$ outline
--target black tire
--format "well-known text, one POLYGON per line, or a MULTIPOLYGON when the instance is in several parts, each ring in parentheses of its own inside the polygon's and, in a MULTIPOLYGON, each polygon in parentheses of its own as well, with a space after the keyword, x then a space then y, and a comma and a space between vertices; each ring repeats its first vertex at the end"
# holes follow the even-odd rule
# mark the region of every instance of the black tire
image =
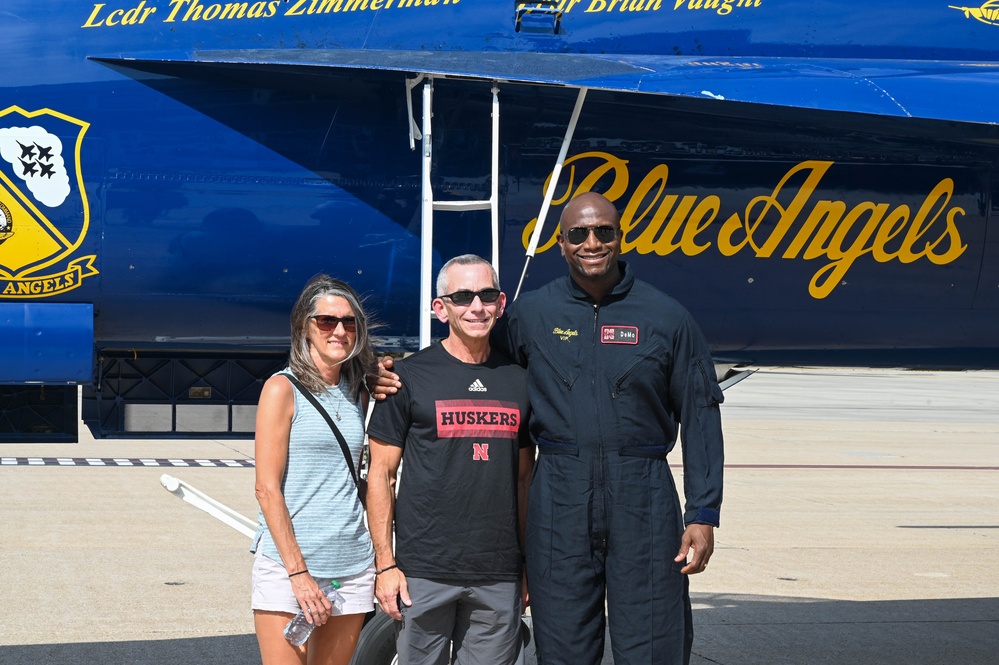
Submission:
POLYGON ((351 661, 351 665, 391 665, 396 656, 396 634, 395 621, 387 614, 377 610, 374 615, 364 626, 359 637, 357 646, 351 661))

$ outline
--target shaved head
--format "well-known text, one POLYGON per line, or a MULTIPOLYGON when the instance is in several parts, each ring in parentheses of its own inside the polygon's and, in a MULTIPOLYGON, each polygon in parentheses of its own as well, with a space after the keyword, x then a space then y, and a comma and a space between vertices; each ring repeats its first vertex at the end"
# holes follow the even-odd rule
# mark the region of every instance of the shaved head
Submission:
POLYGON ((596 192, 585 192, 574 197, 564 208, 560 217, 560 223, 562 230, 576 225, 577 220, 588 214, 583 210, 593 209, 592 214, 598 215, 604 219, 609 220, 613 219, 613 224, 619 227, 619 217, 616 207, 603 195, 596 192))
POLYGON ((594 192, 585 192, 572 199, 564 208, 560 218, 560 229, 558 240, 561 251, 567 262, 571 278, 597 302, 617 284, 622 275, 618 263, 621 241, 620 217, 616 208, 604 195, 594 192))

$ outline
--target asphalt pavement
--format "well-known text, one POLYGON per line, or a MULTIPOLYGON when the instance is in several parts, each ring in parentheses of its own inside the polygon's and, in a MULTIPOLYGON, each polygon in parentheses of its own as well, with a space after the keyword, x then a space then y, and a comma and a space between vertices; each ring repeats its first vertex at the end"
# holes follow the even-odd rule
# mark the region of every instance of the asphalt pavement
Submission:
MULTIPOLYGON (((765 368, 727 391, 723 414, 726 437, 725 503, 709 570, 691 579, 696 634, 692 664, 876 664, 999 663, 999 372, 927 372, 765 368)), ((0 577, 4 598, 0 611, 0 665, 94 663, 259 663, 249 604, 249 538, 167 492, 158 481, 163 473, 173 475, 247 517, 255 518, 251 440, 93 440, 85 430, 76 444, 0 444, 0 577)))

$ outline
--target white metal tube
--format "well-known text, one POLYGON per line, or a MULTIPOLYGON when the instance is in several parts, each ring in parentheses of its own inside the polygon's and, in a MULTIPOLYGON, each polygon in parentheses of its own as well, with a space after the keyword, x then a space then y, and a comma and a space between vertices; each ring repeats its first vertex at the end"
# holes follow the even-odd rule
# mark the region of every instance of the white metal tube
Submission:
POLYGON ((492 141, 491 164, 491 192, 490 197, 492 244, 492 265, 499 275, 499 238, 500 234, 499 203, 498 191, 499 187, 499 147, 500 107, 498 95, 499 91, 498 85, 494 84, 491 89, 492 95, 492 141))
POLYGON ((432 135, 433 78, 429 76, 423 87, 423 136, 421 238, 420 284, 420 316, 419 345, 421 349, 430 345, 432 299, 433 217, 433 195, 431 183, 432 135))
POLYGON ((250 538, 254 537, 257 527, 256 521, 248 518, 201 492, 187 483, 167 474, 163 474, 160 478, 161 485, 171 493, 250 538))
POLYGON ((421 74, 413 79, 405 79, 407 111, 407 116, 409 127, 409 141, 411 150, 415 150, 415 140, 422 139, 420 132, 416 125, 416 122, 413 116, 412 93, 413 90, 425 76, 421 74))
POLYGON ((561 148, 547 188, 541 209, 527 249, 524 267, 514 295, 514 300, 518 297, 525 279, 531 258, 535 255, 541 234, 562 169, 581 111, 588 88, 580 87, 574 109, 571 116, 561 148))

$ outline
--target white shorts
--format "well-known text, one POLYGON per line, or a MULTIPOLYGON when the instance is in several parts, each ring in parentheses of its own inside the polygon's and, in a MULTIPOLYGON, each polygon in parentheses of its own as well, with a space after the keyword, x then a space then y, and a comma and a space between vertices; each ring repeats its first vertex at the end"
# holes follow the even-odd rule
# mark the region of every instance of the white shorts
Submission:
MULTIPOLYGON (((285 566, 262 554, 258 550, 255 554, 251 577, 252 583, 252 609, 297 614, 300 608, 285 566)), ((331 615, 363 614, 374 610, 374 564, 360 574, 338 579, 342 587, 338 590, 345 600, 342 610, 333 609, 331 615)), ((320 587, 329 582, 330 578, 315 578, 320 587)))

